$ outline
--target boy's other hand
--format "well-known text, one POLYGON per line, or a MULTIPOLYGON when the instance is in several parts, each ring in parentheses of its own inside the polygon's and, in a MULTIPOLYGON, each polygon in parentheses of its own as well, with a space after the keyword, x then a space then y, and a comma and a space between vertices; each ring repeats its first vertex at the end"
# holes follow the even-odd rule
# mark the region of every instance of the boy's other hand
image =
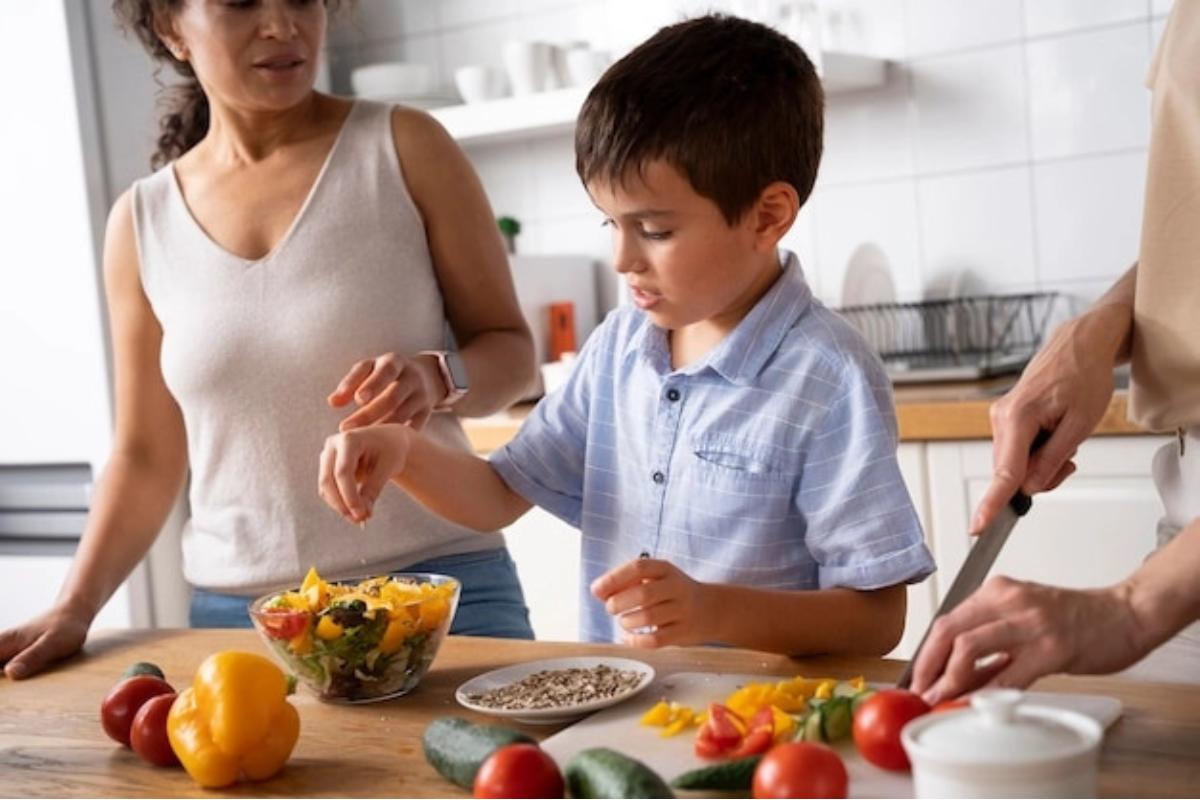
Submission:
POLYGON ((590 587, 593 595, 605 604, 606 611, 615 617, 625 632, 623 642, 631 646, 653 648, 669 645, 693 644, 714 640, 715 616, 706 606, 708 596, 707 585, 693 579, 669 562, 647 558, 639 558, 613 569, 596 579, 590 587))
POLYGON ((440 377, 435 364, 427 357, 406 357, 389 352, 374 358, 360 361, 354 365, 327 399, 330 406, 340 408, 353 401, 358 405, 358 409, 340 422, 339 431, 345 431, 380 423, 407 423, 419 431, 428 420, 434 406, 445 392, 439 393, 440 377))
POLYGON ((334 510, 353 523, 363 523, 371 517, 374 504, 388 481, 402 470, 406 462, 411 431, 407 425, 387 424, 351 430, 328 437, 320 456, 318 493, 334 510))

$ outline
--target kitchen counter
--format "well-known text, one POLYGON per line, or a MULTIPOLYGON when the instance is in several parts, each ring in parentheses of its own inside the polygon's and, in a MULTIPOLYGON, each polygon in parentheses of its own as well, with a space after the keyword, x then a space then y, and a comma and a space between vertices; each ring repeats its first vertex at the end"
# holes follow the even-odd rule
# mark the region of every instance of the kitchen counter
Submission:
MULTIPOLYGON (((991 439, 989 406, 1014 384, 1012 376, 980 382, 900 385, 894 389, 900 441, 961 440, 991 439)), ((498 414, 483 418, 462 420, 468 436, 477 453, 486 453, 501 447, 511 439, 533 407, 534 403, 524 403, 498 414)), ((1127 391, 1116 392, 1097 430, 1096 435, 1133 435, 1147 433, 1126 419, 1127 391)))
MULTIPOLYGON (((410 696, 385 703, 351 706, 323 704, 302 688, 292 700, 301 715, 301 736, 291 760, 282 773, 267 782, 238 784, 230 790, 238 796, 361 796, 454 797, 467 795, 439 777, 424 761, 419 736, 432 718, 450 713, 483 720, 459 707, 453 699, 454 688, 472 676, 497 667, 532 659, 589 654, 628 655, 651 663, 661 675, 689 670, 790 676, 795 674, 848 676, 862 674, 875 681, 894 681, 902 668, 901 662, 862 658, 796 660, 736 649, 678 648, 644 652, 616 646, 450 637, 425 680, 410 696)), ((209 796, 180 769, 155 768, 105 737, 98 720, 99 702, 130 662, 157 662, 176 687, 182 689, 205 656, 222 648, 266 652, 255 632, 247 630, 136 630, 93 634, 83 655, 49 673, 19 683, 0 678, 0 796, 209 796)), ((1124 703, 1124 714, 1108 734, 1101 761, 1101 796, 1183 796, 1194 792, 1200 776, 1200 688, 1137 683, 1108 678, 1059 678, 1043 680, 1038 689, 1111 695, 1124 703)), ((557 731, 557 726, 525 727, 539 739, 557 731)))

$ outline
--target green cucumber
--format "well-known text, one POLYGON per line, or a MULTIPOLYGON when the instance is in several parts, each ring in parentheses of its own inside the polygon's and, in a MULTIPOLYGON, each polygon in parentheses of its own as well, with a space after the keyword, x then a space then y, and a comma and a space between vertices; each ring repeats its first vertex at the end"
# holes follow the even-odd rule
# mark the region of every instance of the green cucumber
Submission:
POLYGON ((853 723, 852 714, 852 700, 847 697, 834 697, 823 705, 820 712, 822 719, 821 731, 825 742, 834 743, 849 737, 851 733, 853 723))
POLYGON ((680 789, 695 790, 743 790, 752 788, 753 774, 763 755, 754 755, 743 758, 724 762, 692 770, 681 774, 672 781, 673 786, 680 789))
POLYGON ((537 743, 533 738, 521 732, 499 726, 479 725, 458 717, 441 717, 436 719, 425 729, 422 740, 426 760, 442 776, 461 787, 470 790, 473 786, 476 774, 484 761, 496 750, 504 746, 517 743, 537 743))
POLYGON ((127 678, 139 675, 151 675, 159 678, 165 680, 165 675, 159 666, 150 662, 138 662, 133 664, 124 671, 122 677, 127 678))
POLYGON ((822 705, 812 709, 806 719, 803 727, 802 736, 797 736, 797 739, 810 742, 823 742, 823 717, 823 703, 822 705))
POLYGON ((856 713, 861 705, 865 701, 875 694, 875 690, 871 689, 865 689, 852 697, 852 713, 856 713))
POLYGON ((581 752, 568 763, 565 773, 568 788, 572 798, 673 798, 674 794, 660 776, 643 763, 608 748, 591 748, 581 752))

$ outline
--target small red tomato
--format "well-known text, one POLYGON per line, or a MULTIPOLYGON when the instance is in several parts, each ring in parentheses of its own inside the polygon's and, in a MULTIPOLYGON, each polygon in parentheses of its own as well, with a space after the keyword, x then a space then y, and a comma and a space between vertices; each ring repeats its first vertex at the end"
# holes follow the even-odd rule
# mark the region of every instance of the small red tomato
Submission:
POLYGON ((289 640, 303 632, 309 624, 310 616, 308 612, 294 609, 280 607, 280 608, 263 608, 258 619, 264 630, 269 637, 282 640, 289 640))
POLYGON ((564 780, 555 761, 535 744, 522 743, 504 746, 495 751, 484 761, 476 775, 473 787, 473 797, 478 798, 562 798, 565 790, 564 780))
POLYGON ((937 713, 968 708, 970 707, 970 700, 967 696, 954 699, 941 701, 932 707, 932 713, 937 713))
POLYGON ((145 760, 153 764, 166 767, 178 765, 179 761, 170 744, 167 732, 167 717, 176 695, 172 693, 153 696, 142 705, 133 718, 130 737, 132 749, 145 760))
POLYGON ((930 707, 918 694, 902 689, 890 689, 877 692, 862 703, 853 716, 853 738, 860 753, 869 762, 883 768, 896 771, 910 770, 910 762, 903 748, 900 736, 902 728, 911 720, 930 712, 930 707))
POLYGON ((756 767, 752 782, 753 798, 847 798, 849 778, 843 762, 833 749, 825 745, 812 742, 791 742, 772 747, 756 767))
POLYGON ((101 719, 104 730, 113 739, 126 746, 130 746, 130 733, 134 717, 142 705, 151 698, 163 694, 173 694, 174 690, 167 682, 155 676, 142 674, 125 679, 116 684, 102 702, 101 709, 101 719))

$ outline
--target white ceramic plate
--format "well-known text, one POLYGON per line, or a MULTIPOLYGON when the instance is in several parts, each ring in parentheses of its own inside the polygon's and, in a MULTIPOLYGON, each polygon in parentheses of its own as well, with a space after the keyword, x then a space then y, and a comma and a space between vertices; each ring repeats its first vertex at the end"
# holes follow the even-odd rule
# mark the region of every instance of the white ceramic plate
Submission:
POLYGON ((577 719, 595 711, 618 704, 642 691, 655 678, 655 671, 650 665, 636 660, 614 657, 572 657, 532 661, 494 670, 475 677, 458 687, 455 699, 465 707, 477 712, 531 724, 553 724, 577 719), (642 677, 635 686, 612 697, 569 706, 541 709, 499 709, 474 704, 467 699, 469 695, 480 693, 514 683, 538 671, 561 670, 576 668, 586 669, 603 665, 619 670, 639 672, 642 677))

